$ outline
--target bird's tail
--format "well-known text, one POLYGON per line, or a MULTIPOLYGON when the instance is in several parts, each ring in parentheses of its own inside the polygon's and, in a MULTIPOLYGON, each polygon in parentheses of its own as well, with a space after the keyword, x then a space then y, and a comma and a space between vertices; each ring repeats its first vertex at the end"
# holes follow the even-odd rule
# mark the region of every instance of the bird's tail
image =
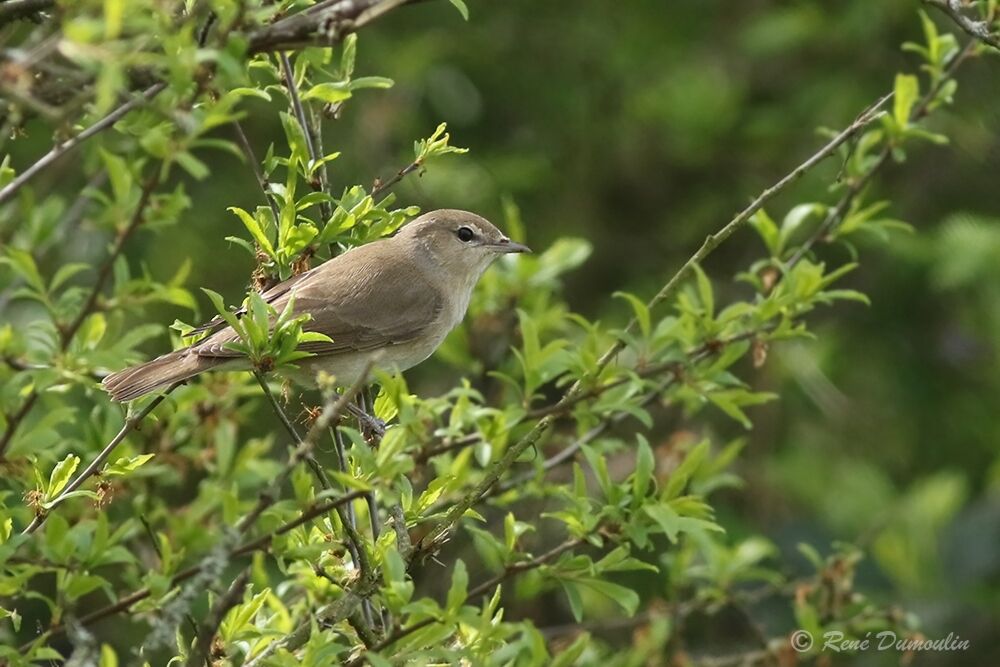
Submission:
POLYGON ((195 376, 217 365, 216 360, 198 356, 185 348, 161 356, 148 362, 119 371, 104 378, 102 385, 115 401, 124 402, 134 400, 155 390, 195 376))

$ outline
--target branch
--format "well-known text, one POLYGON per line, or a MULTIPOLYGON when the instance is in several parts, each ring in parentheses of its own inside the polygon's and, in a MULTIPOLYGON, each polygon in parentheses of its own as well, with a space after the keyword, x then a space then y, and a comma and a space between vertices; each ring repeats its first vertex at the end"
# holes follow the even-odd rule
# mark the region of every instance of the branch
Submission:
POLYGON ((312 45, 328 46, 340 40, 349 33, 354 32, 391 10, 416 0, 342 0, 321 9, 307 10, 280 20, 249 34, 248 54, 290 50, 312 45))
MULTIPOLYGON (((892 97, 889 93, 865 110, 849 125, 815 153, 773 185, 762 192, 744 209, 719 230, 707 237, 700 247, 663 286, 645 306, 651 310, 672 297, 688 274, 720 245, 748 222, 750 218, 770 200, 821 162, 835 153, 839 147, 849 141, 880 116, 880 108, 892 97)), ((551 414, 545 416, 524 436, 506 450, 503 457, 493 463, 480 483, 449 509, 444 519, 421 540, 420 551, 432 550, 440 542, 444 540, 469 509, 482 500, 507 469, 511 467, 524 451, 534 446, 551 426, 555 416, 551 414)), ((639 321, 633 317, 618 340, 598 359, 597 375, 626 347, 626 340, 638 329, 639 321)), ((555 405, 560 408, 573 403, 584 390, 585 378, 579 378, 555 405)))
MULTIPOLYGON (((51 150, 0 190, 0 204, 4 203, 13 197, 20 188, 64 155, 74 150, 83 143, 111 126, 134 109, 155 97, 167 87, 166 82, 160 82, 149 87, 138 96, 125 103, 74 137, 54 146, 51 150)), ((7 6, 0 3, 0 7, 7 6)))
MULTIPOLYGON (((539 568, 554 560, 564 553, 586 543, 585 538, 571 538, 550 550, 530 560, 515 563, 507 567, 499 574, 469 590, 467 596, 467 600, 490 592, 498 585, 507 579, 522 573, 539 568)), ((399 628, 369 649, 373 651, 380 651, 409 635, 440 620, 436 618, 430 617, 405 628, 399 628)), ((360 658, 353 660, 349 665, 357 665, 360 658)))
POLYGON ((147 416, 173 391, 185 382, 181 381, 173 384, 153 400, 139 413, 127 419, 125 423, 116 435, 101 451, 87 467, 75 479, 70 482, 56 498, 51 501, 51 507, 47 510, 39 512, 23 531, 22 535, 34 533, 45 521, 49 512, 63 502, 69 494, 81 487, 90 477, 96 474, 98 470, 107 460, 117 447, 132 430, 136 429, 143 420, 147 416))
MULTIPOLYGON (((364 496, 365 491, 356 491, 319 503, 304 511, 297 517, 271 532, 248 542, 232 550, 229 554, 229 558, 237 558, 268 549, 274 539, 338 507, 364 496)), ((88 626, 110 616, 126 611, 139 601, 150 597, 151 591, 147 588, 142 588, 121 598, 111 605, 95 611, 78 620, 81 625, 88 626)), ((195 565, 184 570, 173 576, 170 582, 171 588, 196 575, 201 571, 201 565, 195 565)), ((56 636, 66 632, 66 627, 60 624, 49 631, 49 636, 56 636)))
POLYGON ((366 382, 374 362, 370 360, 352 386, 341 394, 335 394, 328 399, 321 413, 305 436, 294 450, 283 468, 266 490, 260 494, 257 505, 237 523, 236 530, 242 533, 252 526, 261 513, 277 501, 282 487, 296 466, 308 458, 315 447, 321 434, 338 419, 366 382))
MULTIPOLYGON (((829 211, 823 221, 817 228, 799 247, 785 265, 784 274, 800 262, 818 242, 828 238, 837 228, 843 220, 857 196, 865 189, 875 175, 889 162, 891 155, 891 147, 886 145, 866 172, 851 183, 836 205, 829 211)), ((910 121, 915 122, 926 116, 930 112, 930 107, 946 83, 952 79, 958 68, 975 51, 975 42, 969 42, 954 56, 945 68, 942 75, 935 85, 918 101, 911 112, 910 121)))
POLYGON ((237 120, 232 123, 240 146, 247 162, 251 168, 258 183, 263 193, 265 200, 272 212, 275 221, 280 220, 280 212, 269 190, 269 182, 261 169, 251 145, 244 131, 241 123, 237 120))
MULTIPOLYGON (((321 145, 322 141, 321 128, 315 127, 310 123, 302 104, 295 79, 294 68, 287 53, 283 52, 278 55, 293 112, 301 128, 305 139, 307 151, 313 165, 318 164, 323 158, 321 145)), ((318 180, 309 179, 310 186, 316 191, 325 193, 327 190, 326 165, 321 165, 318 180)), ((331 212, 328 202, 320 202, 320 211, 324 220, 329 219, 331 212)))
POLYGON ((969 6, 961 0, 923 0, 924 3, 936 8, 946 14, 959 28, 978 41, 1000 51, 1000 37, 995 33, 991 31, 992 20, 975 20, 966 15, 963 10, 969 6))
POLYGON ((250 570, 247 568, 242 571, 223 596, 217 600, 209 615, 197 629, 197 643, 195 648, 190 654, 186 663, 187 667, 199 667, 215 663, 211 659, 212 643, 220 625, 228 611, 237 605, 241 600, 249 579, 250 570))
POLYGON ((391 189, 395 185, 401 181, 408 175, 420 169, 422 164, 419 160, 415 160, 384 182, 379 179, 377 179, 370 193, 370 195, 374 201, 377 197, 391 189))

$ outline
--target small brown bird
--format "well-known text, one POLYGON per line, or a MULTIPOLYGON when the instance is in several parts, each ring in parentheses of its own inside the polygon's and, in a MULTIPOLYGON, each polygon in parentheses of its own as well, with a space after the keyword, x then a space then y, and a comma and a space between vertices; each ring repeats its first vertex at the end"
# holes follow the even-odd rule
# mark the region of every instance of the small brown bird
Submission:
MULTIPOLYGON (((401 228, 395 236, 360 246, 271 288, 261 296, 280 313, 292 297, 294 315, 310 314, 303 330, 324 333, 333 342, 307 342, 300 348, 315 355, 297 361, 297 380, 312 381, 321 369, 334 376, 340 384, 352 384, 373 359, 379 369, 391 372, 403 371, 427 359, 465 315, 473 289, 489 265, 501 254, 531 252, 526 246, 512 241, 485 219, 467 211, 442 209, 424 214, 401 228)), ((116 401, 131 401, 155 390, 212 369, 231 370, 250 368, 248 359, 226 346, 239 340, 237 332, 221 323, 212 326, 219 330, 195 344, 107 376, 102 385, 116 401)))

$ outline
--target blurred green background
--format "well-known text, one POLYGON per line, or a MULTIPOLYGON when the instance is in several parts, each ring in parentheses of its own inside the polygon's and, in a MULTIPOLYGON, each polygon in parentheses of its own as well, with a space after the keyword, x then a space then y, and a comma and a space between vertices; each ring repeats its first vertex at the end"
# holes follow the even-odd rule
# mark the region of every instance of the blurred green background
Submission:
MULTIPOLYGON (((472 209, 504 225, 504 200, 519 206, 530 246, 543 248, 564 235, 588 238, 595 250, 583 268, 568 277, 568 301, 576 311, 615 322, 626 314, 608 295, 621 288, 649 297, 713 229, 821 145, 817 126, 843 127, 916 63, 899 45, 921 37, 915 0, 770 1, 662 0, 547 2, 469 2, 473 17, 467 25, 447 3, 421 3, 394 13, 359 39, 357 75, 384 75, 397 81, 391 91, 361 92, 326 129, 325 148, 344 152, 329 168, 333 189, 389 176, 412 160, 412 142, 447 120, 454 145, 470 147, 469 155, 441 161, 395 188, 403 204, 472 209)), ((869 552, 863 585, 919 615, 929 638, 955 633, 973 643, 969 653, 922 655, 920 664, 991 664, 1000 651, 1000 295, 1000 58, 985 58, 964 65, 955 106, 934 115, 930 125, 953 138, 950 146, 925 145, 876 179, 877 194, 892 201, 891 215, 914 225, 916 232, 862 248, 861 266, 844 285, 867 292, 873 306, 845 305, 816 313, 811 322, 818 340, 774 348, 765 366, 752 375, 755 388, 779 392, 782 400, 753 410, 755 425, 739 467, 747 486, 724 496, 721 521, 734 535, 762 533, 778 545, 790 564, 806 567, 795 544, 859 540, 869 552)), ((191 258, 190 286, 210 286, 234 301, 246 284, 252 258, 222 238, 244 232, 226 206, 253 208, 261 198, 250 171, 229 154, 215 153, 209 180, 184 183, 196 205, 163 237, 140 235, 130 244, 129 260, 165 280, 191 258)), ((747 295, 731 278, 762 253, 758 238, 747 229, 721 248, 705 267, 725 296, 747 295)), ((832 159, 767 208, 776 217, 799 202, 826 201, 839 167, 832 159)), ((258 155, 283 138, 274 108, 254 99, 245 126, 258 155)), ((413 386, 433 386, 446 366, 436 361, 411 373, 413 386)), ((720 419, 716 429, 722 438, 741 435, 740 427, 720 419)), ((70 253, 96 257, 102 247, 81 244, 70 253)), ((848 250, 829 247, 820 251, 842 261, 848 250)), ((683 430, 683 416, 667 414, 664 422, 683 430)), ((774 620, 765 609, 756 618, 768 629, 774 620)), ((190 315, 163 307, 163 320, 190 315)), ((16 142, 15 151, 31 152, 27 142, 16 142)))

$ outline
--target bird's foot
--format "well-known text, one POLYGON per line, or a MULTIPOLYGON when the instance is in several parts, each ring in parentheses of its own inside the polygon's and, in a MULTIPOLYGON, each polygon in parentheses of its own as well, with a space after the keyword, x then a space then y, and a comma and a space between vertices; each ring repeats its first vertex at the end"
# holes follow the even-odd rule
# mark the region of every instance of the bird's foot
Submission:
POLYGON ((370 414, 353 404, 349 404, 349 410, 353 416, 357 419, 360 430, 368 445, 376 446, 380 443, 384 436, 386 431, 386 423, 382 420, 370 414))

